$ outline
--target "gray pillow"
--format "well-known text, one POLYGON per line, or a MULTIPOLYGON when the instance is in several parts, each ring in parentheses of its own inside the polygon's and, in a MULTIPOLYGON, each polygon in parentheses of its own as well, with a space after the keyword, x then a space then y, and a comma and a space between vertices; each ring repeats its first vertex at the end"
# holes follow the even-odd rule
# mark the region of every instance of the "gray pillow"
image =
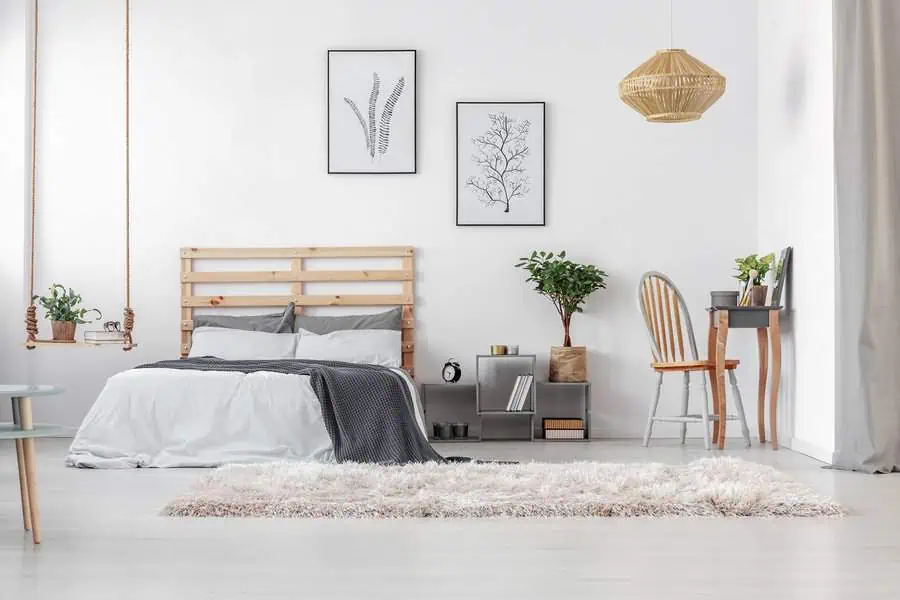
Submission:
POLYGON ((272 333, 292 333, 294 329, 294 303, 290 303, 282 313, 242 316, 210 315, 194 315, 193 320, 193 328, 206 327, 217 327, 231 329, 267 332, 272 333))
POLYGON ((398 307, 381 313, 361 315, 323 316, 311 316, 297 315, 294 320, 294 331, 297 332, 302 329, 321 335, 340 330, 367 329, 394 330, 402 330, 402 308, 398 307))

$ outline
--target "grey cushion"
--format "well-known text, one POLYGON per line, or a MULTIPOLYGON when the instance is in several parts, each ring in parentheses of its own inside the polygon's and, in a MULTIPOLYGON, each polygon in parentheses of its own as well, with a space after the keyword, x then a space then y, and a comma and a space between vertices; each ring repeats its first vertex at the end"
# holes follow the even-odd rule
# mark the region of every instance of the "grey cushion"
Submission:
POLYGON ((311 316, 297 315, 294 321, 294 331, 297 332, 301 329, 321 335, 340 330, 367 329, 394 330, 402 330, 402 308, 398 307, 381 313, 361 315, 323 316, 311 316))
POLYGON ((205 327, 218 327, 230 329, 257 331, 272 333, 292 333, 294 329, 294 303, 290 303, 282 313, 242 316, 208 315, 194 315, 193 320, 194 328, 205 327))

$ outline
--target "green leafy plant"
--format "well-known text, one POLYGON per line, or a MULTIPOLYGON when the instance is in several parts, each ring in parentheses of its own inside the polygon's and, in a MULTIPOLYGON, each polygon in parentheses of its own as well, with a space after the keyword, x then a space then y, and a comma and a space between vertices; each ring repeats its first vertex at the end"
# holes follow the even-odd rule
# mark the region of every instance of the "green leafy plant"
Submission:
POLYGON ((583 312, 582 305, 591 294, 599 289, 605 289, 607 273, 592 265, 582 265, 567 259, 565 250, 556 255, 552 252, 534 251, 530 256, 521 258, 515 266, 528 272, 529 276, 526 281, 535 283, 535 291, 551 300, 560 317, 565 331, 563 346, 571 347, 570 327, 572 316, 577 312, 583 312))
POLYGON ((774 252, 760 257, 756 253, 742 258, 735 259, 737 273, 733 276, 740 281, 745 282, 752 281, 751 285, 761 285, 765 279, 767 273, 772 267, 775 260, 774 252))
POLYGON ((32 297, 32 302, 37 299, 46 311, 46 318, 55 321, 67 321, 82 324, 88 323, 85 317, 88 313, 97 312, 97 319, 102 319, 102 313, 97 309, 87 309, 78 306, 82 303, 82 297, 72 289, 55 283, 50 286, 50 295, 46 296, 36 295, 32 297))

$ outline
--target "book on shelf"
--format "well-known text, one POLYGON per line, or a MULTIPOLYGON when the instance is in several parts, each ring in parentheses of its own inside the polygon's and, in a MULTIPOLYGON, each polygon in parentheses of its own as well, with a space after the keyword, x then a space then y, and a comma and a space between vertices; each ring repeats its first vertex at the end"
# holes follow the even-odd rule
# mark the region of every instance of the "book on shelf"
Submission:
POLYGON ((518 397, 518 393, 520 388, 522 384, 522 376, 517 376, 514 384, 512 387, 508 403, 505 410, 508 411, 513 411, 518 397))
POLYGON ((585 433, 583 429, 546 429, 544 432, 544 439, 551 440, 577 440, 585 438, 585 433))
POLYGON ((533 383, 533 375, 528 374, 517 376, 511 390, 510 396, 505 410, 509 412, 517 412, 523 410, 531 387, 533 383))
POLYGON ((518 412, 523 410, 530 392, 531 387, 533 382, 533 375, 525 375, 523 385, 517 402, 516 409, 518 412))
POLYGON ((100 330, 89 330, 84 332, 84 340, 86 343, 99 344, 120 344, 124 342, 124 335, 122 332, 116 331, 109 332, 100 330))

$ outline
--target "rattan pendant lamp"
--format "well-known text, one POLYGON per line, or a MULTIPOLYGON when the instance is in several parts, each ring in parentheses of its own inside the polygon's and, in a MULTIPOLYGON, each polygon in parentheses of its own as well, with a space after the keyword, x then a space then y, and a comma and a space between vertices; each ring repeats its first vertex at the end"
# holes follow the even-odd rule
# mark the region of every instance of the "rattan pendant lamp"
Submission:
POLYGON ((670 27, 670 43, 668 49, 658 50, 654 55, 631 72, 618 84, 619 94, 623 101, 645 117, 648 122, 671 123, 695 121, 723 95, 726 85, 726 77, 691 55, 686 50, 672 48, 672 0, 669 5, 670 27))

